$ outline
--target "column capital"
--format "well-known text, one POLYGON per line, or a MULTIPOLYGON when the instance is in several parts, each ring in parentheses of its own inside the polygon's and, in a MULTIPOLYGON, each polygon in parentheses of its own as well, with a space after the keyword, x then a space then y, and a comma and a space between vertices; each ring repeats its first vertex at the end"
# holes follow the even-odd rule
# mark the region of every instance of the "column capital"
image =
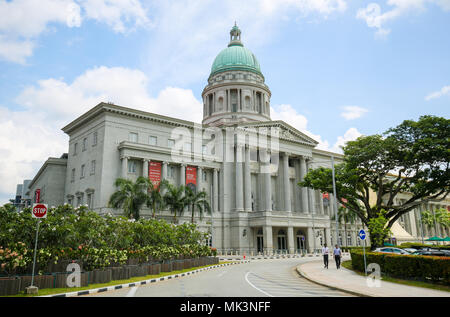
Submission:
POLYGON ((167 165, 170 163, 167 161, 163 161, 162 163, 163 165, 167 165))

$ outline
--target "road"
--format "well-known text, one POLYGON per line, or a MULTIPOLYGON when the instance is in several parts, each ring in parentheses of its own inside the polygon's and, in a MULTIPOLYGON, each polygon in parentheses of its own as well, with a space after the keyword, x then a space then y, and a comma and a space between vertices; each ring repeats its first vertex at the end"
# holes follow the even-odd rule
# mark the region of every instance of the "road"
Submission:
POLYGON ((346 293, 315 284, 301 277, 295 270, 296 266, 312 259, 291 258, 287 259, 254 260, 249 263, 228 266, 200 272, 196 274, 163 281, 151 284, 94 294, 85 296, 132 297, 331 297, 352 296, 346 293))

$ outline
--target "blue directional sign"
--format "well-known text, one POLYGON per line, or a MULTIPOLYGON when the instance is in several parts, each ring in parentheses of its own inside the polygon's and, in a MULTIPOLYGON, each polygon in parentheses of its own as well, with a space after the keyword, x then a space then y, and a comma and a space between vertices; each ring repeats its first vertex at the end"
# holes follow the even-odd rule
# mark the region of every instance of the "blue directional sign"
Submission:
POLYGON ((362 229, 360 230, 358 235, 361 240, 365 240, 366 236, 366 234, 364 230, 362 229))

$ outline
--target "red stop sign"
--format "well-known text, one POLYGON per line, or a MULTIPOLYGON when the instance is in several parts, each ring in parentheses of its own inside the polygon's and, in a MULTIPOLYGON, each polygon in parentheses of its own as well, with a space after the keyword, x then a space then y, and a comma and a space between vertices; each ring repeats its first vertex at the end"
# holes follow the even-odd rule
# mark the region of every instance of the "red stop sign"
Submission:
POLYGON ((39 204, 33 204, 32 212, 32 216, 35 218, 46 218, 47 214, 47 210, 48 208, 47 204, 43 204, 37 203, 39 204))

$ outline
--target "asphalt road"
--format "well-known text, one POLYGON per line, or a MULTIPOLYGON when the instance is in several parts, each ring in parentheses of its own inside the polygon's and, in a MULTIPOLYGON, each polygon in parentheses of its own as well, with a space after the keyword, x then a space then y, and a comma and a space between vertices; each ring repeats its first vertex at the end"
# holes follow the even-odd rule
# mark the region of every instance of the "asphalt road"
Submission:
POLYGON ((227 266, 205 271, 192 275, 141 286, 94 294, 85 296, 132 297, 341 297, 352 296, 340 291, 315 284, 301 277, 295 270, 296 266, 312 259, 291 258, 287 259, 254 260, 249 263, 227 266))

